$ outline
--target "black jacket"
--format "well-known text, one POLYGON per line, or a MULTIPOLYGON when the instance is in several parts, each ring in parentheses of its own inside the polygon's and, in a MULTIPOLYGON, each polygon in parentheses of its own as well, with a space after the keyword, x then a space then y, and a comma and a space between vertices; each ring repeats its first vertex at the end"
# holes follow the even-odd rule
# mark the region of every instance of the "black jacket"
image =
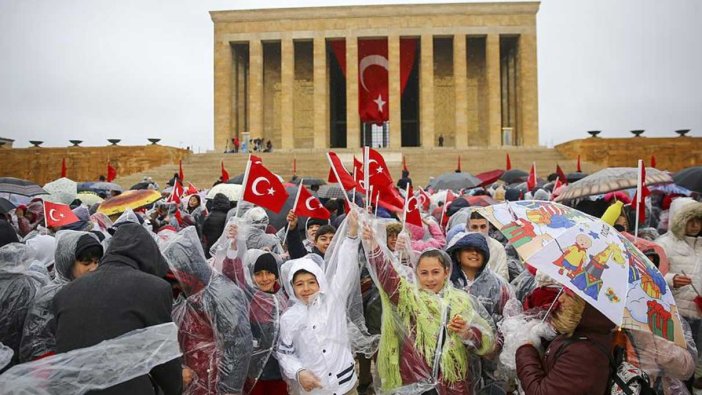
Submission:
POLYGON ((202 234, 204 241, 204 246, 206 257, 210 257, 209 251, 212 246, 219 238, 224 230, 227 214, 230 209, 230 200, 223 194, 218 193, 214 196, 210 213, 204 221, 202 228, 202 234))
MULTIPOLYGON (((56 348, 59 353, 95 345, 101 341, 114 338, 134 330, 171 321, 172 293, 169 283, 162 279, 169 268, 151 235, 141 225, 129 223, 119 227, 115 233, 103 260, 96 270, 64 286, 54 298, 53 305, 56 318, 56 348)), ((153 368, 150 375, 165 394, 179 394, 182 390, 181 362, 179 358, 153 368)), ((149 377, 145 375, 95 393, 108 394, 150 395, 155 393, 149 377)))

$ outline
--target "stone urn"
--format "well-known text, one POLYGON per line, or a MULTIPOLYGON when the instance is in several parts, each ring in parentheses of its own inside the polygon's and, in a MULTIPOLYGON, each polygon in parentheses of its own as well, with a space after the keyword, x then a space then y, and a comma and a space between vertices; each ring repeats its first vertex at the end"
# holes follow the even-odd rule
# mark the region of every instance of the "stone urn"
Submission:
POLYGON ((80 143, 84 142, 81 140, 69 140, 69 141, 74 147, 78 147, 80 143))
POLYGON ((122 140, 120 139, 108 139, 106 140, 111 143, 111 145, 117 146, 116 145, 122 140))
POLYGON ((43 145, 43 141, 31 140, 28 142, 33 145, 33 146, 38 148, 42 143, 43 145))
POLYGON ((631 133, 635 136, 633 137, 638 137, 646 131, 644 130, 631 130, 630 133, 631 133))
POLYGON ((150 138, 146 139, 150 142, 151 142, 151 145, 157 145, 157 143, 162 139, 158 138, 150 138))
POLYGON ((586 132, 591 135, 592 138, 597 138, 598 136, 601 132, 600 130, 593 130, 586 132))
POLYGON ((685 137, 686 134, 690 132, 690 129, 679 129, 681 130, 676 130, 675 133, 676 133, 680 136, 678 137, 685 137))

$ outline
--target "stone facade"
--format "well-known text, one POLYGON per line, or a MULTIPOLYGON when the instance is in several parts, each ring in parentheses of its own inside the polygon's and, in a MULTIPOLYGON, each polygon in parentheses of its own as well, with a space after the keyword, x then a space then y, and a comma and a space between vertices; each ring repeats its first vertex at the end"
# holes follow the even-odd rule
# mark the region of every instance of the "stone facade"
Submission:
POLYGON ((536 43, 536 16, 539 2, 513 3, 475 3, 328 7, 229 11, 212 11, 211 16, 214 26, 214 141, 216 151, 225 150, 233 137, 249 131, 251 138, 261 137, 272 142, 276 149, 288 150, 330 147, 330 121, 330 71, 328 43, 333 40, 346 40, 346 148, 357 148, 360 137, 360 122, 358 114, 358 40, 366 38, 387 38, 388 44, 390 117, 389 148, 401 148, 401 120, 399 69, 400 38, 418 38, 417 69, 419 84, 419 125, 418 140, 422 147, 435 147, 441 134, 445 145, 454 147, 481 146, 503 146, 502 129, 510 126, 514 131, 512 143, 524 146, 538 146, 538 123, 536 43), (514 40, 516 51, 513 60, 505 63, 505 51, 501 50, 502 40, 514 40), (504 100, 509 95, 513 123, 506 123, 504 100), (508 84, 504 67, 511 67, 511 75, 518 76, 508 84))
MULTIPOLYGON (((106 175, 108 160, 116 168, 118 177, 147 170, 161 165, 175 163, 188 157, 191 153, 185 149, 156 145, 139 146, 72 147, 60 148, 17 148, 4 150, 0 158, 0 176, 27 179, 42 185, 60 177, 62 160, 66 158, 67 177, 80 182, 97 180, 99 175, 106 175)), ((131 185, 121 185, 127 188, 131 185)))

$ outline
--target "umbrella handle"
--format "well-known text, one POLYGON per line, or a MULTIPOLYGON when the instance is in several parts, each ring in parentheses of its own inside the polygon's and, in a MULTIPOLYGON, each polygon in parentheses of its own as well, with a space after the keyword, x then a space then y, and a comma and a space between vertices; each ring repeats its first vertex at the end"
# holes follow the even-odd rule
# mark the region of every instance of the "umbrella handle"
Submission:
MULTIPOLYGON (((698 296, 702 296, 694 285, 695 284, 691 282, 689 285, 691 286, 698 296)), ((688 277, 690 277, 684 272, 686 271, 681 271, 682 274, 688 277)))
POLYGON ((544 323, 554 306, 558 300, 563 291, 563 286, 562 286, 559 291, 555 298, 549 307, 546 313, 541 321, 541 323, 544 323))

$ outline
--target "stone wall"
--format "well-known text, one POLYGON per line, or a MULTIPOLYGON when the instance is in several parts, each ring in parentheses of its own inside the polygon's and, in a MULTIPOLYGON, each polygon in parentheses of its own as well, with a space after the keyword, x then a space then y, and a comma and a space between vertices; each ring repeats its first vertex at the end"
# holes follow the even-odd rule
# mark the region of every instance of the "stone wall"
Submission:
POLYGON ((78 181, 85 181, 96 180, 99 175, 106 175, 107 163, 108 159, 117 172, 118 177, 144 171, 161 165, 176 163, 181 159, 187 158, 191 153, 185 149, 156 145, 145 146, 115 146, 93 147, 39 148, 24 148, 4 149, 0 159, 0 177, 14 177, 32 180, 41 185, 60 177, 62 160, 66 158, 67 174, 68 178, 78 181))
POLYGON ((651 155, 655 155, 657 168, 674 172, 688 167, 702 164, 702 138, 696 137, 682 137, 662 138, 633 137, 629 138, 589 138, 571 141, 558 145, 554 148, 569 159, 575 159, 579 154, 582 161, 592 162, 605 167, 636 167, 638 159, 643 159, 646 166, 650 166, 651 155))

